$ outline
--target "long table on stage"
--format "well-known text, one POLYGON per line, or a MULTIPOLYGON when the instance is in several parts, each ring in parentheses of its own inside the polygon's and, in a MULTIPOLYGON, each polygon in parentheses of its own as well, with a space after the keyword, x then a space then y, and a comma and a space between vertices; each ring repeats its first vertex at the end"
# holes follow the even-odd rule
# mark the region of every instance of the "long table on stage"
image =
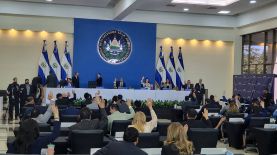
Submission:
POLYGON ((110 99, 115 95, 122 94, 124 99, 141 100, 147 100, 148 98, 152 98, 153 100, 168 101, 176 101, 174 100, 180 101, 184 101, 185 97, 189 95, 190 91, 186 90, 187 91, 164 90, 154 90, 134 89, 104 89, 98 88, 94 89, 90 88, 45 88, 45 93, 46 103, 50 103, 50 102, 47 98, 49 92, 53 92, 54 97, 57 93, 61 93, 68 92, 72 95, 72 90, 74 90, 77 98, 84 98, 84 94, 87 92, 93 95, 99 90, 103 98, 110 99))

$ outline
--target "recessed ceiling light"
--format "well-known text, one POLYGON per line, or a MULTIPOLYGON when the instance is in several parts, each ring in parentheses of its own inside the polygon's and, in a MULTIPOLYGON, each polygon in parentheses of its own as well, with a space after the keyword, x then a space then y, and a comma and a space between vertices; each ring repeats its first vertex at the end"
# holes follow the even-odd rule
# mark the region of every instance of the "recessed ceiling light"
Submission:
POLYGON ((171 3, 179 3, 188 4, 203 5, 221 6, 226 6, 236 2, 240 0, 172 0, 171 3))
POLYGON ((184 8, 183 10, 185 11, 189 11, 189 8, 184 8))
POLYGON ((250 4, 254 4, 258 1, 255 0, 250 0, 250 4))
POLYGON ((45 0, 48 2, 52 2, 54 0, 45 0))
POLYGON ((232 11, 223 10, 218 12, 220 14, 228 14, 232 11))

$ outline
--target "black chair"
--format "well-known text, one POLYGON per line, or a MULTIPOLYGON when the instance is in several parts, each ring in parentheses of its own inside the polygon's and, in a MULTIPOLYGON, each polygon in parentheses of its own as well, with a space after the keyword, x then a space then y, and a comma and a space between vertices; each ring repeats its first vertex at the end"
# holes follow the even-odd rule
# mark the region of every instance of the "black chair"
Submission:
POLYGON ((70 141, 71 153, 76 154, 89 154, 91 148, 101 148, 103 147, 104 131, 102 130, 74 130, 71 132, 70 141))
POLYGON ((254 134, 255 136, 255 128, 263 128, 264 126, 264 124, 266 124, 270 123, 270 118, 268 117, 251 117, 249 121, 249 123, 246 129, 244 134, 245 138, 244 140, 245 140, 244 142, 246 146, 245 151, 246 152, 250 150, 257 150, 255 137, 254 134))
POLYGON ((167 136, 167 130, 168 126, 172 123, 168 122, 164 122, 162 123, 163 122, 158 122, 157 127, 157 131, 158 131, 160 136, 167 136))
POLYGON ((157 148, 161 147, 161 144, 159 140, 159 133, 157 132, 154 132, 150 133, 141 133, 139 134, 139 138, 137 146, 141 148, 157 148))
POLYGON ((230 119, 228 118, 244 118, 244 113, 230 113, 226 114, 227 121, 228 120, 230 119))
POLYGON ((61 115, 61 119, 60 117, 61 121, 62 122, 77 122, 79 117, 78 115, 61 115))
POLYGON ((118 132, 123 132, 127 129, 130 124, 131 126, 131 120, 115 120, 112 122, 111 135, 114 136, 115 136, 115 133, 118 132))
POLYGON ((228 137, 229 146, 233 147, 237 149, 241 149, 243 146, 243 139, 244 127, 244 123, 238 122, 227 122, 226 124, 225 122, 226 128, 226 130, 228 137))
POLYGON ((216 148, 218 137, 218 129, 208 128, 190 128, 190 130, 188 132, 188 137, 193 143, 195 149, 194 153, 199 154, 201 152, 201 148, 216 148))
POLYGON ((207 108, 208 112, 211 113, 220 113, 220 108, 207 108))
POLYGON ((44 123, 40 123, 38 124, 39 126, 39 131, 42 132, 51 132, 51 126, 48 124, 44 123))
POLYGON ((255 128, 255 137, 257 144, 258 149, 259 151, 259 155, 265 155, 272 154, 276 154, 277 152, 276 143, 277 145, 277 130, 275 129, 269 129, 259 128, 255 128))

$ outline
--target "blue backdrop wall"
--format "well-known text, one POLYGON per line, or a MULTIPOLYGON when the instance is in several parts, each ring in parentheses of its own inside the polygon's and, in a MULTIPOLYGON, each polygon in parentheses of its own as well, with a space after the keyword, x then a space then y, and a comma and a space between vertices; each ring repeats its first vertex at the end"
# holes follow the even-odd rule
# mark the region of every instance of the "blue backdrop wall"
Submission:
POLYGON ((98 72, 102 74, 103 80, 103 86, 106 88, 112 88, 114 79, 116 78, 118 79, 122 77, 127 87, 136 88, 140 88, 140 81, 142 76, 145 76, 149 78, 151 83, 154 83, 155 70, 156 30, 156 24, 142 23, 131 22, 111 21, 100 20, 82 19, 74 19, 74 47, 73 68, 74 72, 80 72, 80 83, 81 87, 88 87, 88 81, 92 81, 96 79, 96 75, 98 72), (132 51, 130 57, 124 63, 115 65, 107 63, 102 59, 98 53, 97 47, 98 41, 102 34, 111 30, 120 30, 128 35, 132 43, 132 51))

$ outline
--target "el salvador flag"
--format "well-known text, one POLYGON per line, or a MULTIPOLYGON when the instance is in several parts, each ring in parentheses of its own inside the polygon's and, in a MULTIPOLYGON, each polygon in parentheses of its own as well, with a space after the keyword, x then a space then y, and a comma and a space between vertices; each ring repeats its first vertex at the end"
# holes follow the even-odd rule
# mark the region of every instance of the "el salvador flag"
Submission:
POLYGON ((54 48, 52 56, 50 62, 51 69, 55 75, 57 79, 58 83, 61 79, 61 69, 59 55, 56 41, 54 41, 54 48))
POLYGON ((161 82, 165 82, 166 80, 166 71, 165 66, 164 57, 162 49, 162 46, 160 46, 160 50, 159 57, 157 63, 155 77, 156 87, 159 87, 160 89, 161 82))
POLYGON ((68 47, 68 43, 66 40, 65 44, 65 48, 63 56, 61 60, 61 64, 62 68, 61 76, 63 80, 67 78, 67 76, 71 78, 72 74, 72 66, 71 61, 70 54, 67 48, 68 47))
POLYGON ((43 86, 46 82, 46 79, 49 74, 50 69, 49 65, 48 52, 47 54, 46 44, 46 40, 43 41, 43 46, 41 55, 39 60, 38 69, 38 75, 42 80, 42 81, 43 86))
POLYGON ((171 45, 171 51, 169 57, 169 59, 167 63, 166 70, 167 68, 167 73, 166 77, 172 84, 173 88, 177 87, 176 86, 176 74, 175 65, 173 53, 173 48, 171 45))
POLYGON ((176 82, 177 86, 179 89, 180 91, 182 86, 183 85, 185 80, 184 73, 184 67, 182 54, 181 49, 181 47, 179 47, 179 51, 178 58, 176 65, 176 73, 177 71, 176 82))

